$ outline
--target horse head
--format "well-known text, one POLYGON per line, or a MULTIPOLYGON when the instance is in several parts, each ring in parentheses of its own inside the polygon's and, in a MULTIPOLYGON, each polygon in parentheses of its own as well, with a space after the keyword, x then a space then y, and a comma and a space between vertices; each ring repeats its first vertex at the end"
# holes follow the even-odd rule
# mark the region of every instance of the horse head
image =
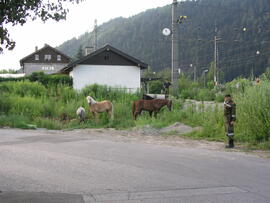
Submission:
POLYGON ((86 99, 89 105, 91 105, 97 103, 91 96, 87 96, 86 99))
POLYGON ((91 99, 93 99, 89 96, 87 96, 86 99, 89 105, 91 104, 91 99))
POLYGON ((167 106, 170 112, 172 109, 172 100, 167 100, 167 106))

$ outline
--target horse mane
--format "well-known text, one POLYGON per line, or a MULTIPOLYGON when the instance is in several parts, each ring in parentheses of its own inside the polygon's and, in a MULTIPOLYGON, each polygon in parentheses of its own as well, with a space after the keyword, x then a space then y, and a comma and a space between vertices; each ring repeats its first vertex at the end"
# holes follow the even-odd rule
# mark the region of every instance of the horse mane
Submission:
POLYGON ((87 96, 86 98, 89 105, 98 103, 98 102, 94 100, 91 96, 87 96))

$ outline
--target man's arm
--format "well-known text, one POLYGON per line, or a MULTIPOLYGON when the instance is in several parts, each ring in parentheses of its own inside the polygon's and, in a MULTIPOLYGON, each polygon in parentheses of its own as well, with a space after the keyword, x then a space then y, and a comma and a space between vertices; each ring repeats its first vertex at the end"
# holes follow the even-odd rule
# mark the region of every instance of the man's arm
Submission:
POLYGON ((232 105, 232 116, 231 121, 234 122, 236 121, 236 104, 234 103, 232 103, 231 107, 232 105))

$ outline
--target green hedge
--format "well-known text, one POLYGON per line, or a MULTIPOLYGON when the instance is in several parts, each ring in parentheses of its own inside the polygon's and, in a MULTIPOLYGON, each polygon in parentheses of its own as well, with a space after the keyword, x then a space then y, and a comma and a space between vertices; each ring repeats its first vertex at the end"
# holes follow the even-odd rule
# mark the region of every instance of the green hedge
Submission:
POLYGON ((35 72, 31 74, 31 75, 19 78, 1 78, 0 76, 0 82, 16 81, 20 81, 29 80, 32 82, 39 82, 46 86, 53 85, 64 85, 71 86, 73 85, 73 81, 71 77, 67 75, 48 75, 43 72, 35 72))

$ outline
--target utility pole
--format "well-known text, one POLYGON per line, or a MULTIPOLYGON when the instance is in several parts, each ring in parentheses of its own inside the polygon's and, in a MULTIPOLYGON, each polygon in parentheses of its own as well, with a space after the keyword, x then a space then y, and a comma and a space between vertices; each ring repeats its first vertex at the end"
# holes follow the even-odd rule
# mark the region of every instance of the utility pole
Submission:
POLYGON ((173 95, 176 95, 178 92, 178 78, 179 60, 178 39, 178 33, 177 24, 178 26, 177 17, 177 4, 178 4, 177 0, 173 0, 172 7, 172 59, 171 66, 172 64, 171 77, 172 83, 173 95))
POLYGON ((194 84, 197 80, 197 69, 195 64, 194 67, 194 84))
POLYGON ((94 24, 94 51, 98 50, 97 49, 97 43, 98 45, 97 40, 97 19, 95 19, 94 24))
POLYGON ((216 86, 217 82, 217 37, 215 34, 214 39, 214 83, 216 86))
POLYGON ((193 72, 194 84, 196 81, 196 77, 197 79, 196 74, 197 70, 196 69, 196 65, 190 64, 191 69, 193 66, 193 72))
POLYGON ((214 37, 214 81, 215 85, 218 85, 219 83, 219 74, 218 59, 219 58, 218 55, 219 57, 218 50, 218 41, 222 39, 220 38, 218 38, 216 34, 214 37))

